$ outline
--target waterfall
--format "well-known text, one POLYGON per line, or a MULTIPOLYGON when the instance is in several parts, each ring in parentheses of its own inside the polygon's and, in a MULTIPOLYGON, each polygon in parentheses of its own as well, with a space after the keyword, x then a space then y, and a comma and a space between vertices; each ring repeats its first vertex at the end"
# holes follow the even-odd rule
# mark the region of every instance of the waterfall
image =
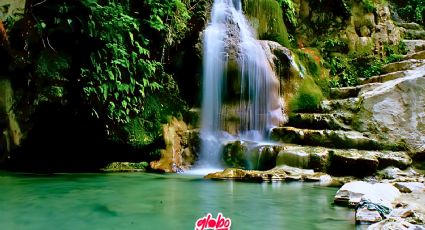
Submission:
POLYGON ((253 141, 260 141, 265 140, 269 130, 283 118, 279 93, 279 83, 272 70, 260 42, 255 38, 255 34, 242 12, 242 5, 240 0, 215 0, 212 9, 210 22, 204 32, 203 61, 203 94, 201 116, 201 151, 198 167, 219 167, 221 159, 221 149, 224 142, 236 138, 253 141), (229 111, 233 111, 238 117, 234 135, 230 135, 224 126, 229 111), (225 109, 226 106, 233 109, 225 109))

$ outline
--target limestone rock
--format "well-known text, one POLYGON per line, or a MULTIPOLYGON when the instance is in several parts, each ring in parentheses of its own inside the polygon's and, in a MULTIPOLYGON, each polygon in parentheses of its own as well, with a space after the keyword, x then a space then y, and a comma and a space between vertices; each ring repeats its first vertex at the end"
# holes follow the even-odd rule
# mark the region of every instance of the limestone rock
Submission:
MULTIPOLYGON (((300 69, 301 68, 295 60, 295 55, 288 48, 284 47, 277 42, 269 41, 260 41, 261 46, 262 46, 272 70, 276 73, 277 81, 280 86, 285 88, 285 90, 280 90, 281 101, 280 102, 283 106, 283 111, 288 111, 288 103, 293 96, 295 91, 299 84, 299 82, 303 80, 303 75, 300 69)), ((283 119, 279 122, 282 124, 286 123, 288 118, 286 114, 284 114, 283 119)))
POLYGON ((299 128, 308 128, 320 129, 343 130, 350 130, 349 124, 351 123, 353 115, 349 112, 340 112, 336 113, 294 113, 289 116, 289 121, 287 125, 299 128))
POLYGON ((299 168, 307 168, 309 167, 310 159, 310 154, 305 152, 303 147, 290 147, 283 150, 278 154, 276 162, 276 165, 286 165, 299 168))
POLYGON ((278 154, 284 147, 278 144, 273 145, 271 144, 263 144, 255 142, 238 140, 236 141, 232 141, 226 144, 223 149, 223 159, 227 167, 237 168, 244 169, 267 170, 274 168, 276 165, 276 158, 278 154))
POLYGON ((423 230, 425 229, 423 226, 417 225, 412 224, 400 218, 389 218, 387 219, 369 226, 367 229, 370 230, 423 230))
POLYGON ((394 184, 394 185, 399 191, 404 193, 419 192, 425 192, 425 187, 424 183, 416 182, 398 182, 394 184))
POLYGON ((0 3, 0 19, 1 21, 5 21, 9 18, 11 18, 16 21, 23 17, 25 9, 26 0, 2 0, 0 3))
POLYGON ((412 69, 425 65, 425 61, 421 60, 409 59, 411 60, 406 60, 399 62, 391 63, 386 65, 382 67, 382 71, 385 73, 389 73, 399 71, 411 70, 412 69))
POLYGON ((356 210, 355 218, 357 223, 365 224, 369 223, 374 223, 378 222, 382 220, 382 218, 379 212, 375 210, 370 210, 366 208, 363 208, 356 210))
POLYGON ((403 41, 406 45, 407 51, 408 49, 408 54, 410 54, 421 51, 425 50, 425 40, 403 40, 403 41))
POLYGON ((379 163, 378 159, 376 157, 375 152, 369 151, 361 151, 363 152, 355 151, 350 151, 335 149, 330 152, 329 172, 333 175, 335 174, 340 175, 370 175, 377 171, 379 163))
POLYGON ((150 162, 150 167, 155 170, 166 172, 176 172, 188 169, 197 159, 196 150, 198 142, 197 138, 199 133, 195 132, 192 130, 188 130, 186 123, 175 118, 173 118, 169 123, 163 126, 163 134, 165 145, 165 149, 160 150, 161 154, 161 158, 159 160, 150 162))
MULTIPOLYGON (((406 71, 394 71, 396 72, 391 72, 389 73, 376 76, 370 78, 363 81, 363 84, 374 83, 381 83, 385 82, 399 78, 405 77, 407 73, 406 71)), ((363 92, 367 90, 371 90, 371 88, 367 88, 369 89, 363 89, 363 92)), ((377 86, 379 86, 378 84, 377 86)))
POLYGON ((343 185, 337 192, 334 199, 335 203, 345 205, 354 206, 358 204, 362 199, 366 199, 373 203, 382 205, 388 208, 392 208, 392 203, 401 195, 397 188, 387 183, 379 183, 373 184, 362 181, 355 181, 343 185))
POLYGON ((418 30, 422 29, 420 25, 416 23, 412 22, 397 22, 396 25, 403 28, 407 29, 418 30))
POLYGON ((379 163, 378 168, 381 169, 391 166, 397 167, 401 169, 405 169, 409 167, 412 163, 412 160, 409 155, 405 152, 401 151, 397 152, 389 151, 382 151, 380 152, 376 152, 376 158, 378 159, 379 163))
POLYGON ((397 217, 406 218, 414 215, 414 213, 411 209, 407 208, 395 208, 397 209, 393 209, 389 215, 391 217, 397 217))
POLYGON ((254 158, 254 159, 258 159, 255 168, 259 170, 268 170, 274 168, 276 165, 276 159, 281 149, 283 149, 283 146, 275 145, 261 145, 256 147, 250 152, 253 152, 253 156, 259 156, 254 158))
POLYGON ((319 107, 320 107, 320 112, 329 113, 327 112, 342 111, 357 112, 359 109, 360 100, 356 97, 352 98, 351 98, 332 100, 326 100, 322 101, 319 107))
POLYGON ((378 142, 376 139, 368 137, 368 136, 362 133, 354 131, 330 130, 324 130, 302 129, 291 127, 279 127, 271 129, 271 139, 277 141, 295 144, 315 146, 320 146, 332 148, 339 148, 348 149, 353 148, 365 150, 373 150, 392 149, 401 150, 402 146, 393 145, 393 143, 378 142))
POLYGON ((361 93, 362 102, 360 111, 358 115, 359 119, 359 130, 373 133, 386 140, 394 143, 398 143, 402 140, 415 152, 423 152, 425 149, 425 66, 421 66, 408 71, 405 77, 386 82, 374 89, 367 91, 361 93))
POLYGON ((388 167, 378 172, 378 175, 382 176, 385 179, 398 179, 402 177, 408 177, 412 178, 419 175, 419 174, 412 169, 411 168, 404 170, 404 171, 398 168, 394 167, 388 167))
POLYGON ((223 180, 228 179, 249 182, 259 182, 266 181, 264 182, 277 181, 283 181, 287 180, 292 181, 292 180, 311 181, 319 181, 327 178, 325 173, 316 173, 312 170, 308 170, 295 168, 287 166, 280 166, 266 171, 246 170, 230 168, 223 170, 225 171, 208 174, 205 178, 206 179, 223 180))
POLYGON ((407 55, 403 57, 404 60, 415 59, 419 59, 421 60, 425 59, 425 51, 421 51, 417 52, 407 55))

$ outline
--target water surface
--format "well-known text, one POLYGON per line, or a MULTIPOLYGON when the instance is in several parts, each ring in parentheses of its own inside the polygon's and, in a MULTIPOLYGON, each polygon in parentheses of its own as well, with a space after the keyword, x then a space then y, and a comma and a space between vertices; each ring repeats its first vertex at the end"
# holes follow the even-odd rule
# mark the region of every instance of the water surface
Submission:
POLYGON ((209 212, 215 216, 221 211, 224 216, 232 219, 232 229, 355 229, 353 211, 332 205, 333 197, 337 189, 320 187, 311 183, 246 183, 227 181, 214 181, 204 180, 198 176, 180 175, 162 175, 141 173, 125 174, 60 174, 50 175, 16 174, 0 172, 0 229, 150 229, 193 229, 195 221, 209 212))

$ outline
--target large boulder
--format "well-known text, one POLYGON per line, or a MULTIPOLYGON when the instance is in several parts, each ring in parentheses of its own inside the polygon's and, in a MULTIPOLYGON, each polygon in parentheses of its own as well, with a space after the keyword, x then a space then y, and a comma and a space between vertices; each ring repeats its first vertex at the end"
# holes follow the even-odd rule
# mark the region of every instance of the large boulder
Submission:
POLYGON ((392 203, 401 195, 398 189, 392 185, 387 183, 379 183, 373 184, 362 181, 355 181, 346 184, 341 187, 337 192, 334 199, 335 203, 345 205, 351 206, 355 206, 360 203, 361 199, 368 200, 375 204, 383 205, 388 208, 392 208, 393 207, 392 203))
POLYGON ((369 91, 362 92, 360 96, 362 101, 360 111, 358 115, 358 130, 372 133, 388 141, 395 143, 405 142, 409 148, 415 152, 425 152, 425 66, 421 66, 408 71, 406 77, 386 82, 379 86, 369 91))

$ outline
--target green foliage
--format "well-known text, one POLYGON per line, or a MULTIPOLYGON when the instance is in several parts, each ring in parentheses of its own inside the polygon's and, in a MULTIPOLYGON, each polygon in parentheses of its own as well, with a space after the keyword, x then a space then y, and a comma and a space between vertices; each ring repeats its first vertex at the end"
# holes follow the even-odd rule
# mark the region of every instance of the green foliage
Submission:
POLYGON ((376 11, 376 8, 374 4, 373 0, 362 0, 362 4, 364 8, 367 11, 365 12, 372 13, 376 11))
POLYGON ((287 25, 289 25, 293 28, 295 28, 297 25, 297 19, 296 12, 294 4, 292 0, 277 0, 282 9, 284 13, 284 20, 287 25))
POLYGON ((324 99, 323 94, 319 87, 315 84, 314 80, 308 77, 307 77, 302 81, 301 85, 296 94, 291 100, 289 105, 292 112, 304 112, 313 111, 317 110, 320 105, 320 102, 324 99))
POLYGON ((331 52, 340 52, 344 53, 348 51, 348 45, 346 41, 339 39, 331 38, 327 38, 323 43, 322 48, 321 46, 321 51, 326 53, 331 52))
POLYGON ((398 45, 394 45, 384 44, 384 48, 385 56, 395 55, 400 54, 407 54, 408 50, 406 44, 402 41, 400 41, 398 45))
POLYGON ((37 58, 35 69, 36 76, 48 78, 52 80, 57 80, 63 78, 67 71, 70 69, 71 65, 71 59, 65 54, 56 54, 51 52, 46 51, 42 52, 38 59, 37 58))
POLYGON ((355 67, 355 76, 360 77, 368 79, 368 78, 382 74, 381 68, 385 63, 383 60, 377 57, 373 56, 369 56, 365 57, 360 57, 356 58, 351 61, 351 65, 355 67))
POLYGON ((307 68, 308 73, 315 78, 321 77, 320 76, 320 67, 319 63, 316 62, 311 54, 302 52, 297 52, 298 57, 300 60, 307 68))
POLYGON ((329 86, 328 74, 323 74, 321 70, 323 68, 322 65, 322 60, 320 56, 314 55, 313 57, 313 55, 315 51, 313 50, 304 51, 300 50, 296 50, 296 53, 299 60, 302 64, 302 66, 306 68, 306 74, 314 79, 315 84, 320 87, 320 88, 324 95, 328 95, 329 91, 330 91, 329 86))
POLYGON ((403 18, 404 20, 409 21, 415 22, 421 24, 425 27, 425 1, 421 0, 405 0, 403 1, 399 0, 394 1, 396 2, 397 6, 395 10, 398 12, 399 16, 403 18))
POLYGON ((330 69, 330 73, 332 76, 336 76, 338 80, 334 81, 336 80, 331 81, 331 87, 335 87, 350 86, 356 85, 358 82, 357 77, 351 65, 350 64, 350 59, 347 57, 340 55, 337 56, 328 57, 328 59, 326 64, 329 69, 330 69))
POLYGON ((165 45, 168 47, 180 42, 184 35, 188 30, 188 21, 191 17, 190 13, 186 5, 189 1, 185 4, 180 0, 146 0, 142 3, 144 4, 144 9, 149 11, 144 13, 150 16, 144 20, 144 23, 149 25, 152 28, 162 33, 162 35, 165 39, 165 45))
POLYGON ((146 162, 133 163, 129 162, 114 162, 107 165, 103 168, 104 171, 117 172, 122 172, 141 171, 146 171, 146 170, 149 166, 150 165, 146 162))
POLYGON ((403 54, 407 53, 406 43, 401 42, 397 45, 391 45, 385 44, 383 45, 384 49, 383 58, 372 54, 370 46, 362 50, 357 50, 348 55, 339 53, 333 55, 333 52, 341 52, 342 48, 346 46, 345 42, 335 39, 328 39, 323 42, 321 50, 325 56, 325 67, 329 69, 332 77, 329 83, 331 87, 336 87, 353 86, 359 84, 359 78, 368 78, 382 74, 381 68, 385 64, 401 60, 403 54))
POLYGON ((106 120, 110 120, 112 124, 126 123, 130 121, 131 114, 137 114, 143 109, 142 103, 148 92, 154 92, 162 87, 155 75, 161 67, 159 62, 149 60, 149 51, 145 46, 150 42, 138 35, 140 30, 138 21, 129 15, 122 5, 118 5, 114 3, 110 3, 105 6, 94 4, 92 7, 92 21, 89 22, 88 32, 90 36, 101 41, 105 44, 103 48, 93 53, 90 58, 90 67, 82 69, 81 73, 83 78, 86 82, 84 93, 87 100, 95 105, 93 108, 93 114, 98 117, 106 120))
POLYGON ((350 0, 309 0, 311 8, 327 13, 330 16, 341 16, 347 19, 351 14, 351 7, 350 0))
POLYGON ((171 75, 164 75, 161 83, 165 87, 156 93, 151 95, 145 99, 143 109, 137 116, 130 120, 131 121, 123 126, 128 135, 128 139, 130 143, 136 146, 141 146, 153 143, 162 133, 162 125, 170 121, 172 117, 177 117, 178 119, 182 119, 182 113, 187 109, 185 103, 179 98, 177 86, 171 75))

